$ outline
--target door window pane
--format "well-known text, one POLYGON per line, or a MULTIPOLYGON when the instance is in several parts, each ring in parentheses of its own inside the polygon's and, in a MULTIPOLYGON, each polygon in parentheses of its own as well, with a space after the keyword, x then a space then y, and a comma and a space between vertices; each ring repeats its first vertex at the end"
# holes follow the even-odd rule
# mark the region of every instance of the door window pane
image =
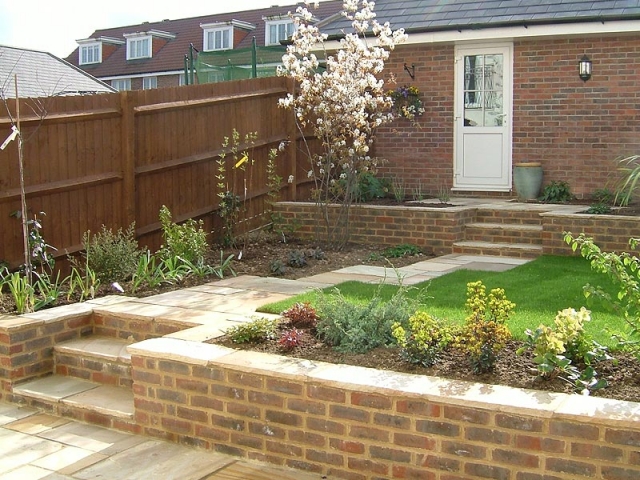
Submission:
POLYGON ((473 55, 464 57, 464 126, 501 126, 504 118, 503 111, 503 54, 494 55, 473 55))

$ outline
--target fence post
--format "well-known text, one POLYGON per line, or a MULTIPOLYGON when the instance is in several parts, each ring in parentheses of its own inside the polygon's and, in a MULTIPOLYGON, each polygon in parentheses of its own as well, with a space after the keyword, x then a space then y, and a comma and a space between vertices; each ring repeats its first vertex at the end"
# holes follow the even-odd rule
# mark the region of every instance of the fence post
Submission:
MULTIPOLYGON (((290 194, 288 200, 293 201, 297 201, 297 184, 298 180, 297 175, 297 160, 298 138, 298 133, 295 118, 295 112, 292 108, 292 112, 284 112, 287 117, 286 127, 287 131, 287 137, 290 143, 288 149, 288 165, 287 172, 291 172, 289 174, 285 174, 285 181, 290 174, 294 175, 294 181, 288 185, 290 194)), ((295 85, 294 81, 291 79, 287 79, 287 89, 289 93, 294 93, 295 85)))
POLYGON ((122 163, 123 185, 123 193, 125 216, 125 228, 136 220, 135 175, 135 129, 134 112, 132 102, 131 93, 127 91, 120 92, 122 119, 121 123, 122 127, 122 163))

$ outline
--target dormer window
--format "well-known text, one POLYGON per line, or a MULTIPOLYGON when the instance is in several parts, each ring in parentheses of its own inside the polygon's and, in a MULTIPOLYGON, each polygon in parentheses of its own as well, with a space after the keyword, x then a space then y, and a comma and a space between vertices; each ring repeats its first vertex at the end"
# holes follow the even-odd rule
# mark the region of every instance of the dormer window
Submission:
POLYGON ((92 64, 101 63, 102 57, 102 53, 101 48, 102 44, 99 42, 94 43, 90 43, 86 44, 80 46, 79 59, 79 65, 85 65, 92 64))
POLYGON ((131 60, 151 57, 151 48, 152 40, 150 35, 145 35, 143 36, 131 36, 127 38, 127 60, 131 60))
POLYGON ((265 45, 279 45, 281 41, 286 40, 293 34, 295 26, 292 20, 287 16, 283 17, 274 18, 265 18, 266 30, 265 45))
POLYGON ((224 22, 218 22, 199 25, 204 30, 203 45, 203 51, 212 51, 233 49, 236 43, 241 41, 247 34, 250 31, 255 29, 255 25, 249 23, 235 20, 224 22))

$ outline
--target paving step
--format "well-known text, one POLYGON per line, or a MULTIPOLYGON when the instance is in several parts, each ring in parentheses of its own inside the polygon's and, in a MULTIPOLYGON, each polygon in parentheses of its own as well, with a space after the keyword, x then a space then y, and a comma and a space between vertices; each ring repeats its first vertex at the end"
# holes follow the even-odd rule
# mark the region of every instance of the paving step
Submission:
POLYGON ((543 249, 541 245, 524 244, 514 243, 485 242, 481 241, 459 241, 453 243, 453 253, 472 255, 482 255, 505 256, 520 258, 535 258, 539 256, 543 253, 543 249))
POLYGON ((132 388, 131 357, 126 348, 133 342, 112 337, 90 336, 58 344, 54 348, 54 373, 77 378, 101 384, 128 388, 132 388))
POLYGON ((20 384, 13 389, 13 394, 19 398, 28 405, 57 415, 134 433, 140 433, 141 429, 134 420, 134 399, 133 392, 127 389, 88 381, 77 378, 54 374, 20 384))
POLYGON ((465 241, 497 243, 509 243, 524 244, 543 245, 542 235, 543 229, 542 225, 497 223, 473 222, 465 225, 465 241))
POLYGON ((525 208, 520 206, 507 209, 477 209, 475 216, 475 220, 478 222, 489 223, 500 223, 518 224, 541 225, 541 213, 545 213, 543 209, 534 208, 537 206, 529 205, 525 208))

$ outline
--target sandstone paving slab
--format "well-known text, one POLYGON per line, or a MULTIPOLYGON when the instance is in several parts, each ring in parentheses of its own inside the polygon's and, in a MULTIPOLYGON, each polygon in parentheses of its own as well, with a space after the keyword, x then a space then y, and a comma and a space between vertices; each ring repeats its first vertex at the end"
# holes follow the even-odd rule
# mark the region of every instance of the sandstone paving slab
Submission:
POLYGON ((0 402, 0 426, 4 425, 9 424, 17 420, 22 419, 27 417, 38 413, 38 410, 30 407, 24 407, 13 404, 9 404, 0 402))
POLYGON ((71 446, 64 446, 63 448, 49 455, 42 457, 30 464, 34 466, 52 471, 57 471, 68 466, 76 463, 81 460, 94 454, 95 453, 89 450, 71 446))
POLYGON ((73 353, 80 351, 84 352, 92 356, 105 359, 125 361, 130 360, 130 356, 127 350, 127 346, 132 343, 126 340, 110 337, 90 336, 69 341, 56 345, 56 350, 60 352, 73 353))
POLYGON ((8 448, 4 448, 0 460, 0 472, 9 472, 14 469, 19 468, 62 449, 64 446, 57 442, 30 436, 26 439, 17 435, 23 435, 13 431, 14 435, 8 438, 3 436, 2 441, 3 445, 7 442, 11 442, 6 444, 8 448), (16 448, 11 448, 12 444, 16 448))
POLYGON ((106 295, 106 296, 88 300, 85 302, 90 305, 98 305, 103 306, 112 305, 125 302, 136 299, 136 297, 132 297, 121 295, 106 295))
POLYGON ((349 281, 359 281, 365 283, 379 283, 381 280, 381 276, 376 275, 351 274, 334 272, 329 272, 303 278, 306 281, 310 281, 325 284, 324 289, 328 286, 335 285, 349 281))
POLYGON ((39 434, 37 436, 65 445, 73 446, 94 452, 101 453, 118 444, 131 438, 133 435, 93 425, 76 422, 71 423, 55 428, 39 434))
POLYGON ((108 458, 74 474, 74 478, 84 480, 100 479, 121 480, 145 480, 156 478, 191 480, 200 480, 208 474, 212 473, 235 461, 230 457, 212 452, 204 452, 180 445, 154 440, 149 440, 108 458))
POLYGON ((214 303, 208 302, 192 303, 190 307, 200 310, 212 310, 224 312, 229 312, 237 314, 245 314, 255 312, 255 310, 263 305, 279 301, 290 298, 290 295, 260 291, 246 291, 241 294, 226 297, 221 301, 219 300, 214 303))
POLYGON ((165 337, 150 339, 134 344, 129 347, 129 352, 134 355, 181 361, 199 365, 208 365, 210 361, 215 360, 228 354, 234 351, 234 350, 221 346, 165 337))
POLYGON ((217 283, 209 283, 192 287, 187 290, 198 292, 203 292, 218 295, 230 295, 242 292, 245 289, 241 288, 236 288, 228 286, 222 286, 217 283))
POLYGON ((133 394, 131 390, 124 388, 107 385, 101 385, 96 388, 73 395, 62 399, 63 404, 79 408, 89 408, 93 411, 126 419, 132 419, 134 415, 134 407, 133 394))
POLYGON ((155 304, 143 298, 130 301, 104 306, 96 306, 93 312, 108 315, 112 315, 127 319, 150 319, 164 316, 170 314, 176 307, 155 304))
POLYGON ((70 420, 44 413, 37 413, 15 421, 6 425, 6 428, 19 432, 32 435, 37 434, 68 423, 70 420))
POLYGON ((317 288, 322 288, 324 284, 298 280, 285 279, 272 277, 258 277, 256 278, 247 278, 240 284, 244 290, 253 290, 284 294, 295 295, 317 288))
POLYGON ((57 307, 54 309, 46 309, 35 312, 22 315, 22 318, 27 318, 37 320, 41 320, 46 322, 54 320, 59 320, 89 315, 92 313, 92 306, 84 302, 80 302, 74 303, 57 307))
POLYGON ((499 263, 477 262, 471 262, 464 265, 463 268, 470 270, 479 271, 502 272, 515 268, 517 265, 505 263, 499 263))
POLYGON ((458 263, 446 262, 439 262, 428 260, 430 261, 425 261, 419 262, 399 268, 399 272, 414 272, 418 273, 445 272, 449 272, 454 271, 460 268, 458 263))
POLYGON ((96 453, 92 453, 92 454, 81 459, 60 469, 50 477, 47 477, 46 480, 68 480, 70 475, 72 475, 76 472, 108 458, 108 454, 96 453))
POLYGON ((209 300, 216 297, 216 295, 206 292, 181 289, 138 299, 136 302, 155 305, 179 307, 185 307, 198 302, 209 300))
POLYGON ((14 393, 23 394, 32 397, 49 400, 53 399, 58 401, 66 397, 90 390, 99 386, 99 384, 77 378, 58 375, 52 375, 41 378, 24 383, 14 388, 14 393))
POLYGON ((0 480, 37 480, 47 478, 47 480, 51 480, 52 471, 39 467, 28 464, 6 472, 0 475, 0 480))

